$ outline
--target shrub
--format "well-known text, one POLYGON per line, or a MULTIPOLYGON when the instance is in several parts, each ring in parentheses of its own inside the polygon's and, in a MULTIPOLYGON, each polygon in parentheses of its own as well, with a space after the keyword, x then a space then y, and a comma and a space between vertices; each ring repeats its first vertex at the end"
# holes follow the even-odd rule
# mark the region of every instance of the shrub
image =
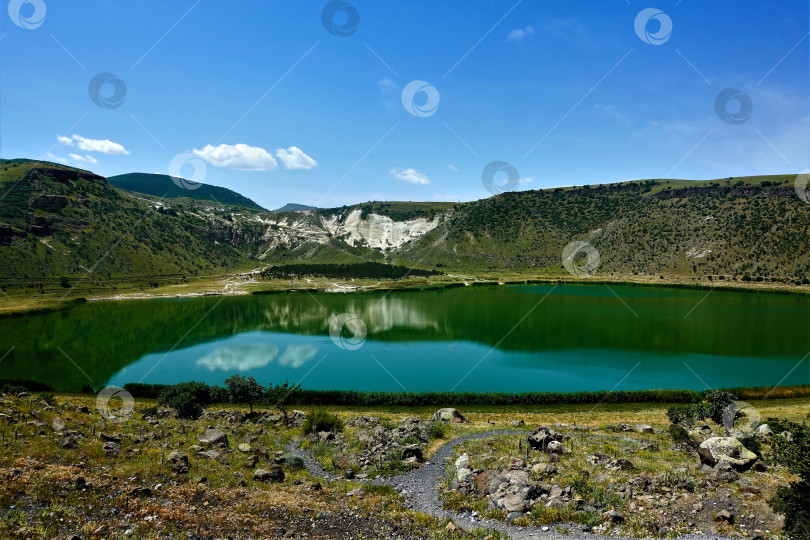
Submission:
POLYGON ((446 428, 445 424, 439 422, 431 423, 428 429, 428 435, 429 439, 444 439, 446 436, 446 428))
POLYGON ((229 396, 231 402, 238 403, 247 403, 250 407, 250 413, 253 413, 253 403, 258 402, 263 396, 265 392, 265 388, 261 385, 252 377, 246 378, 240 375, 233 375, 224 381, 226 385, 229 396))
POLYGON ((342 431, 344 427, 342 421, 335 415, 323 410, 317 410, 309 413, 306 417, 302 429, 305 434, 313 434, 325 431, 330 431, 334 433, 342 431))
POLYGON ((799 476, 801 480, 791 483, 787 488, 779 488, 774 496, 769 502, 775 511, 785 516, 784 531, 790 538, 803 539, 810 537, 810 505, 806 505, 810 497, 810 426, 804 423, 798 423, 772 418, 768 418, 767 423, 775 433, 789 431, 793 437, 789 439, 780 435, 775 435, 772 443, 772 457, 774 461, 787 467, 790 472, 799 476))
POLYGON ((57 405, 56 399, 54 398, 53 394, 47 393, 42 393, 38 396, 41 401, 45 402, 48 406, 56 407, 57 405))
POLYGON ((717 424, 723 424, 723 413, 727 407, 737 399, 735 395, 729 392, 718 390, 714 391, 707 391, 704 396, 708 402, 708 409, 704 418, 709 418, 717 424))
POLYGON ((198 419, 202 414, 204 406, 212 403, 224 401, 226 391, 219 387, 212 387, 204 383, 193 382, 182 383, 164 388, 160 393, 158 400, 159 404, 174 409, 177 413, 178 417, 188 419, 198 419))

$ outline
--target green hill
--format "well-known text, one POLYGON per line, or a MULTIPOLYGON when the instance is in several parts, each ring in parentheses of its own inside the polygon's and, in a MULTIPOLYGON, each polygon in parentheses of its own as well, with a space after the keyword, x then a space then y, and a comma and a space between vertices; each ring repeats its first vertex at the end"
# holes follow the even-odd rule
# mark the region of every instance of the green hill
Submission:
POLYGON ((266 210, 250 199, 238 193, 226 188, 200 183, 186 182, 194 189, 185 189, 177 185, 171 176, 159 174, 139 173, 128 173, 107 178, 108 182, 118 188, 128 191, 146 194, 168 199, 185 198, 197 200, 217 202, 226 205, 236 205, 255 210, 266 210))
POLYGON ((90 172, 52 163, 27 160, 1 160, 0 167, 0 252, 4 264, 0 268, 0 277, 22 279, 61 276, 115 277, 119 276, 196 274, 220 272, 245 263, 243 257, 233 246, 208 240, 209 222, 192 212, 167 212, 123 195, 103 178, 90 172))

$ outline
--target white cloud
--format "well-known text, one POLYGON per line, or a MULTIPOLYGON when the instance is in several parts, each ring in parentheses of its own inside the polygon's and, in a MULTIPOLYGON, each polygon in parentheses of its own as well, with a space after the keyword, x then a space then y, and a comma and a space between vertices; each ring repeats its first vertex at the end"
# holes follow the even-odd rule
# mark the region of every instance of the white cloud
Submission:
POLYGON ((193 149, 192 153, 214 166, 231 169, 255 171, 263 171, 274 170, 278 163, 267 150, 259 147, 252 147, 242 143, 234 145, 221 144, 217 146, 207 145, 201 149, 193 149))
POLYGON ((287 169, 309 169, 317 167, 317 162, 312 158, 306 154, 299 148, 295 146, 292 146, 287 149, 278 149, 276 152, 276 157, 279 158, 287 169))
POLYGON ((57 136, 57 142, 63 145, 70 146, 75 146, 81 150, 89 152, 95 152, 113 155, 126 155, 130 153, 123 146, 108 139, 90 139, 75 134, 70 137, 61 136, 57 136))
POLYGON ((50 152, 46 152, 45 157, 52 161, 64 164, 68 164, 68 159, 64 157, 53 154, 50 152))
POLYGON ((97 159, 89 155, 82 156, 77 154, 72 153, 68 155, 72 159, 77 162, 83 162, 95 164, 98 163, 97 159))
POLYGON ((514 43, 518 43, 522 41, 526 38, 534 34, 534 28, 531 26, 527 26, 527 27, 519 29, 514 30, 507 35, 507 41, 514 43))
POLYGON ((425 174, 418 172, 412 168, 403 169, 399 168, 391 168, 390 173, 397 179, 406 181, 413 184, 426 185, 431 183, 430 179, 425 174))
POLYGON ((396 83, 391 79, 387 77, 381 77, 377 82, 378 86, 382 92, 387 94, 394 93, 398 93, 398 87, 396 83))
POLYGON ((451 164, 449 164, 448 163, 447 168, 453 172, 458 172, 459 170, 458 168, 451 164))

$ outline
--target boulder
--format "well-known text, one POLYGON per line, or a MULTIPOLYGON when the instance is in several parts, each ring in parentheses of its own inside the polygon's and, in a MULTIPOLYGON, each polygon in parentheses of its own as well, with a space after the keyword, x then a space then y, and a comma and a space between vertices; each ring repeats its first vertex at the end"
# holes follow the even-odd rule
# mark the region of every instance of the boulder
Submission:
POLYGON ((457 423, 461 423, 466 422, 466 418, 457 410, 454 408, 442 408, 435 412, 432 418, 433 421, 437 421, 457 423))
POLYGON ((66 428, 66 424, 62 418, 57 416, 53 419, 52 424, 52 429, 57 432, 61 432, 62 431, 66 428))
POLYGON ((606 467, 615 471, 634 471, 638 469, 633 463, 626 459, 621 458, 611 461, 606 467))
POLYGON ((218 451, 214 449, 210 449, 210 450, 199 452, 197 455, 204 458, 214 460, 218 460, 221 456, 221 455, 218 451))
POLYGON ((715 516, 715 521, 720 522, 724 522, 730 524, 734 524, 735 518, 734 514, 727 510, 720 510, 715 516))
POLYGON ((739 479, 739 474, 726 460, 720 460, 707 477, 716 482, 727 483, 735 481, 739 479))
POLYGON ((73 435, 69 435, 61 440, 59 444, 61 448, 71 449, 75 449, 78 445, 77 439, 73 435))
POLYGON ((230 444, 226 434, 218 429, 210 427, 199 437, 199 443, 204 446, 213 446, 226 447, 230 444))
POLYGON ((326 443, 335 440, 335 436, 333 432, 322 431, 317 434, 319 442, 322 443, 326 443))
POLYGON ((555 454, 561 454, 565 452, 565 449, 561 441, 552 441, 548 443, 546 450, 548 453, 555 454))
POLYGON ((542 426, 540 426, 533 431, 527 438, 527 442, 531 448, 545 451, 549 444, 553 441, 562 442, 562 435, 550 428, 542 426))
POLYGON ((247 453, 251 452, 252 448, 251 447, 248 443, 242 443, 237 446, 238 450, 242 452, 247 453))
POLYGON ((727 462, 733 467, 738 470, 746 470, 752 466, 758 459, 754 453, 745 448, 739 440, 733 437, 713 437, 704 441, 698 448, 698 452, 703 463, 713 467, 723 460, 727 462))
POLYGON ((455 461, 456 476, 460 481, 464 481, 472 472, 470 466, 469 456, 465 452, 455 461))
POLYGON ((418 444, 411 444, 403 447, 402 454, 403 459, 415 458, 419 462, 423 462, 423 455, 422 450, 418 444))
POLYGON ((489 495, 496 492, 502 482, 499 471, 493 470, 486 470, 476 475, 475 482, 478 493, 482 495, 489 495))
POLYGON ((615 523, 620 523, 624 521, 624 517, 622 513, 619 512, 614 510, 611 510, 606 513, 606 517, 611 521, 615 523))
POLYGON ((285 477, 283 470, 279 467, 275 467, 268 470, 266 469, 255 469, 253 476, 254 480, 265 482, 283 482, 285 477))
POLYGON ((640 424, 634 426, 635 431, 641 433, 654 433, 654 430, 652 426, 647 424, 640 424))
POLYGON ((585 459, 588 464, 595 465, 603 465, 610 462, 611 458, 603 453, 597 453, 586 455, 585 459))
POLYGON ((755 436, 761 439, 768 439, 774 435, 770 427, 766 424, 760 424, 755 431, 755 436))
POLYGON ((503 508, 506 512, 521 512, 525 511, 527 503, 524 493, 519 492, 508 495, 499 501, 499 506, 503 508))

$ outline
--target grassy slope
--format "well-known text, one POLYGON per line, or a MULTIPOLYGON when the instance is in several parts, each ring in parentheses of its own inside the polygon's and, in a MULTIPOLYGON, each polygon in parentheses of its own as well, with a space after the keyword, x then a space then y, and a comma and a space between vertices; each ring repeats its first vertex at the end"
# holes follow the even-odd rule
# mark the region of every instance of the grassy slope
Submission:
POLYGON ((61 276, 104 278, 119 276, 214 273, 232 268, 243 260, 237 251, 228 246, 215 244, 207 239, 208 224, 192 213, 168 215, 129 197, 124 197, 101 177, 85 171, 42 162, 3 162, 0 168, 0 188, 5 195, 0 206, 0 252, 5 262, 0 271, 1 277, 28 280, 35 278, 61 276))
POLYGON ((676 275, 744 275, 786 278, 806 277, 810 270, 810 207, 794 194, 791 175, 699 182, 675 181, 656 184, 652 181, 585 187, 509 193, 461 205, 446 223, 408 246, 399 257, 407 264, 443 265, 448 268, 480 271, 528 270, 547 275, 565 275, 560 263, 563 248, 574 239, 589 242, 600 252, 601 262, 597 275, 645 273, 676 275))

